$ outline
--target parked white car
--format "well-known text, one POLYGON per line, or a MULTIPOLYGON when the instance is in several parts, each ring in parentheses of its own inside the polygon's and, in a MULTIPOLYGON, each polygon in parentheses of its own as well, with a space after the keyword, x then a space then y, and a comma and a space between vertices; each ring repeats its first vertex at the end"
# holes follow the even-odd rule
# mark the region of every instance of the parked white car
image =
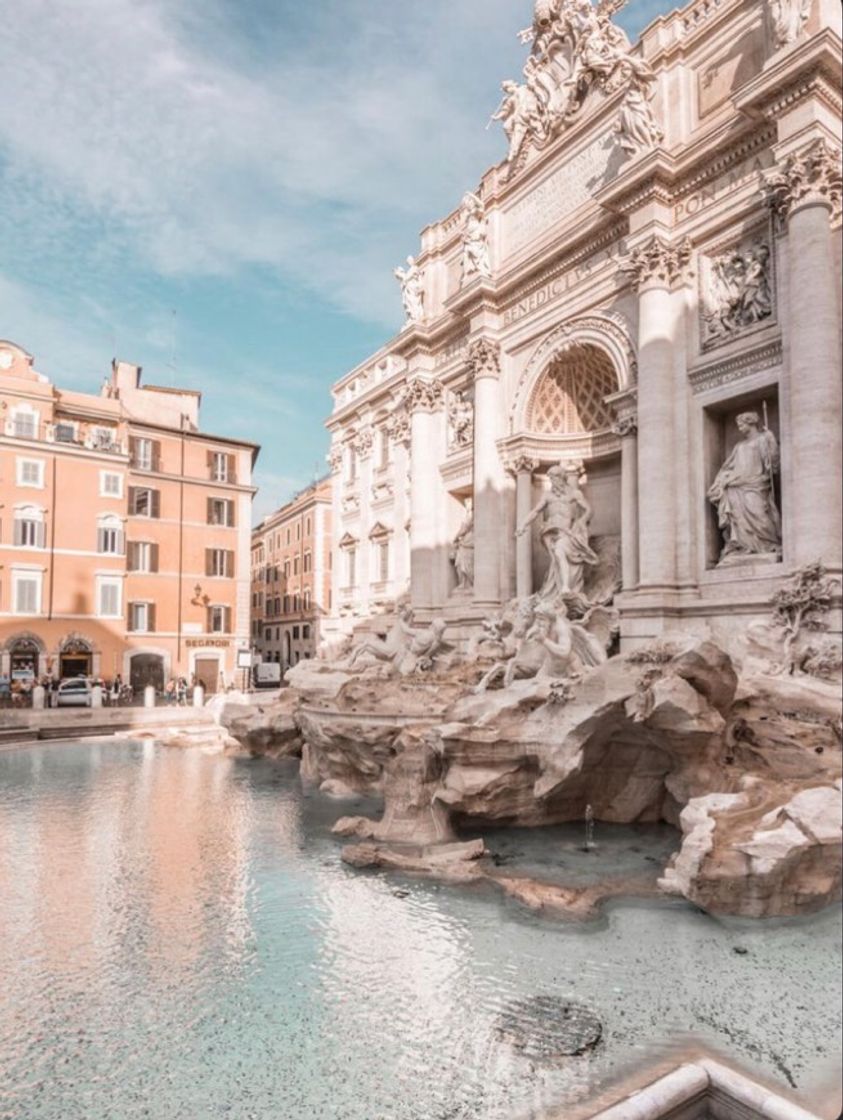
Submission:
POLYGON ((62 681, 59 685, 57 693, 57 706, 91 706, 92 688, 89 682, 83 678, 73 678, 62 681))

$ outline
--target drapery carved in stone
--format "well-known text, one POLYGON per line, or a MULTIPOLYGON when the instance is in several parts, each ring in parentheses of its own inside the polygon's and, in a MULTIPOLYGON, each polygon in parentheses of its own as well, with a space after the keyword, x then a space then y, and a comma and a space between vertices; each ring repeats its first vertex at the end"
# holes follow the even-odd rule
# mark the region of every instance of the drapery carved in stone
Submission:
POLYGON ((766 0, 774 39, 777 50, 785 47, 798 40, 804 33, 811 9, 812 0, 766 0))
POLYGON ((410 379, 407 383, 403 400, 404 407, 411 413, 418 411, 436 411, 442 407, 443 399, 443 387, 440 381, 423 378, 418 376, 410 379))
POLYGON ((462 284, 468 283, 477 277, 490 278, 492 274, 490 260, 488 238, 488 225, 482 200, 472 192, 467 192, 463 198, 461 218, 462 224, 462 284))
POLYGON ((472 446, 474 435, 474 407, 468 391, 463 390, 455 392, 449 392, 447 409, 448 419, 448 443, 450 451, 455 451, 472 446))
POLYGON ((646 244, 636 247, 619 265, 621 271, 640 289, 650 286, 670 286, 684 275, 692 255, 692 246, 687 238, 675 245, 658 236, 653 236, 646 244))
POLYGON ((500 374, 500 347, 497 343, 482 337, 476 339, 470 343, 468 353, 468 364, 474 380, 484 377, 490 377, 497 378, 500 374))
POLYGON ((612 418, 604 397, 618 391, 617 375, 609 356, 597 348, 590 346, 576 346, 556 358, 541 377, 533 393, 528 412, 528 429, 539 434, 576 434, 609 430, 612 426, 612 418))
POLYGON ((803 150, 788 157, 783 163, 767 173, 762 189, 764 197, 779 222, 784 223, 797 206, 812 203, 822 203, 828 206, 834 221, 840 218, 843 193, 843 178, 841 174, 841 152, 822 140, 818 140, 803 150))
POLYGON ((765 238, 756 238, 715 257, 704 258, 701 273, 701 305, 703 345, 711 345, 734 337, 773 317, 774 309, 773 261, 769 240, 765 238))

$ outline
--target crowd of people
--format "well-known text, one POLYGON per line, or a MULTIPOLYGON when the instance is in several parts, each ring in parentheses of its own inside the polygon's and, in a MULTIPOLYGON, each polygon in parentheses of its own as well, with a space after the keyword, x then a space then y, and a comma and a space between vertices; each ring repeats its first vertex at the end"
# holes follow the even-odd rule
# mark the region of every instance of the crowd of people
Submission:
MULTIPOLYGON (((40 678, 33 676, 19 677, 0 672, 0 708, 29 707, 32 703, 32 694, 35 687, 40 684, 45 690, 45 702, 47 707, 56 707, 60 681, 57 677, 48 675, 40 678)), ((142 698, 130 684, 124 683, 122 676, 118 673, 113 679, 106 679, 89 676, 85 677, 91 687, 99 686, 102 691, 103 704, 111 706, 130 705, 142 698)), ((170 678, 163 690, 157 693, 166 705, 186 706, 189 702, 197 682, 194 678, 190 684, 184 676, 170 678)))

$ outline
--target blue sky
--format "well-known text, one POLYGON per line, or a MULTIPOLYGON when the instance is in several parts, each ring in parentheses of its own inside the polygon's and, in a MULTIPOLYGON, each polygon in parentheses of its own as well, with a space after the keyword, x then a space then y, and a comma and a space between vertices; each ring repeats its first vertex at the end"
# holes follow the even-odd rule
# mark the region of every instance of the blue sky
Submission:
MULTIPOLYGON (((203 389, 203 428, 262 443, 256 515, 264 513, 325 469, 330 384, 391 336, 401 325, 400 299, 391 269, 417 247, 421 226, 450 210, 504 152, 503 136, 483 126, 497 104, 500 79, 518 75, 526 53, 515 33, 531 22, 532 0, 64 0, 0 0, 7 69, 0 87, 0 333, 34 353, 37 367, 59 384, 96 392, 113 355, 143 365, 147 382, 203 389)), ((634 37, 656 14, 674 6, 661 0, 632 0, 617 19, 634 37)))

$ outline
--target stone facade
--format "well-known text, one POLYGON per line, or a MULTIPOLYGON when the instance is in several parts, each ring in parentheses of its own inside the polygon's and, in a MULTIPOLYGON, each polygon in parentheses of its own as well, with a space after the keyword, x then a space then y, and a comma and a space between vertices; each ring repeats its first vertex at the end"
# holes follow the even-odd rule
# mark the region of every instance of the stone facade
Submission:
POLYGON ((249 540, 256 445, 200 431, 200 393, 142 384, 140 367, 116 361, 98 396, 62 389, 36 370, 33 358, 15 343, 0 341, 0 491, 4 512, 0 533, 3 572, 0 581, 0 672, 14 677, 91 675, 110 681, 119 675, 138 690, 150 682, 162 689, 170 676, 197 677, 210 693, 236 680, 238 651, 249 643, 249 540))
POLYGON ((326 477, 303 490, 287 503, 264 518, 252 533, 252 646, 263 660, 280 664, 283 671, 314 655, 321 636, 321 622, 331 608, 332 512, 330 479, 326 477))
POLYGON ((562 2, 538 5, 522 84, 507 82, 498 118, 506 127, 510 153, 450 215, 426 228, 408 274, 400 271, 407 320, 397 337, 335 384, 330 427, 336 550, 332 625, 342 631, 410 596, 418 621, 444 614, 452 635, 468 637, 495 608, 541 588, 549 566, 540 519, 519 535, 516 530, 549 490, 552 466, 575 474, 590 516, 585 552, 620 570, 616 599, 625 649, 678 627, 708 634, 729 645, 736 630, 763 616, 787 574, 820 558, 837 577, 841 569, 839 5, 820 0, 788 20, 782 2, 698 0, 650 25, 633 47, 600 10, 562 2))

